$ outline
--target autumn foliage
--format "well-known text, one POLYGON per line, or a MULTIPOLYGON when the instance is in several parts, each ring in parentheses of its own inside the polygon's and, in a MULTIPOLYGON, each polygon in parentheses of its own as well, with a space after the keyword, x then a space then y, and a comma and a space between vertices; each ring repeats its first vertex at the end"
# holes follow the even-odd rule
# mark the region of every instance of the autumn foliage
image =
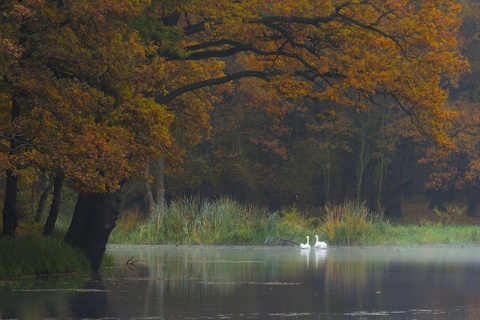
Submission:
MULTIPOLYGON (((17 180, 24 170, 34 170, 65 179, 67 185, 82 194, 112 194, 133 177, 147 178, 144 170, 148 160, 163 157, 167 174, 179 168, 187 148, 201 142, 209 144, 209 153, 196 159, 202 173, 225 180, 249 176, 251 186, 255 178, 251 172, 261 172, 264 184, 256 189, 279 197, 287 188, 288 177, 294 171, 299 181, 298 194, 308 194, 299 186, 312 175, 306 169, 312 162, 319 165, 317 176, 326 190, 330 188, 334 165, 355 157, 358 201, 364 196, 368 172, 382 178, 376 187, 376 200, 380 205, 385 183, 396 185, 400 178, 386 168, 398 161, 398 145, 419 137, 435 143, 435 149, 446 153, 459 147, 459 141, 468 141, 466 130, 461 138, 452 136, 453 123, 463 116, 474 121, 465 110, 446 107, 449 90, 456 87, 461 74, 468 71, 468 63, 459 50, 458 33, 462 24, 461 7, 456 1, 440 0, 238 1, 206 0, 102 0, 26 1, 12 0, 0 3, 0 125, 1 168, 7 172, 7 188, 4 212, 12 211, 17 180), (250 161, 255 170, 238 163, 229 168, 231 159, 250 161), (244 142, 255 147, 255 152, 243 152, 244 142), (228 139, 221 140, 221 129, 229 132, 228 139), (224 173, 234 169, 235 175, 228 177, 224 173), (369 157, 380 165, 372 167, 369 157)), ((475 159, 464 172, 466 179, 476 173, 475 159)), ((191 185, 202 185, 204 177, 191 185)))
POLYGON ((221 1, 190 1, 176 5, 145 1, 77 1, 53 2, 49 1, 21 2, 11 1, 2 6, 2 100, 5 112, 14 103, 18 103, 19 115, 13 122, 2 126, 2 137, 21 137, 16 150, 9 155, 9 166, 17 168, 31 164, 63 172, 69 182, 81 191, 109 192, 118 188, 120 181, 139 171, 147 159, 174 150, 172 132, 177 132, 176 136, 195 142, 201 131, 209 128, 207 113, 217 101, 215 90, 194 90, 248 75, 271 79, 268 84, 281 99, 309 97, 364 109, 375 94, 389 94, 416 122, 442 144, 450 143, 443 128, 453 115, 442 106, 446 96, 442 81, 454 82, 467 63, 457 53, 456 34, 461 22, 458 16, 460 7, 451 1, 388 1, 294 2, 246 1, 241 3, 221 1), (219 58, 245 52, 242 62, 231 74, 219 58))

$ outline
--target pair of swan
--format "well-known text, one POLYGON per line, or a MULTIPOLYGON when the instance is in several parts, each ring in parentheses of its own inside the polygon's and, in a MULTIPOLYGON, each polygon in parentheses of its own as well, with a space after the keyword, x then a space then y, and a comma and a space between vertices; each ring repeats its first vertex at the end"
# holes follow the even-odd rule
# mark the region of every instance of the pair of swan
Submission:
MULTIPOLYGON (((315 241, 314 248, 319 249, 325 249, 327 248, 327 244, 324 242, 322 242, 318 241, 318 235, 315 235, 316 243, 315 241)), ((301 243, 300 246, 301 249, 310 249, 311 247, 309 243, 309 236, 306 236, 307 242, 306 240, 306 244, 301 243)))

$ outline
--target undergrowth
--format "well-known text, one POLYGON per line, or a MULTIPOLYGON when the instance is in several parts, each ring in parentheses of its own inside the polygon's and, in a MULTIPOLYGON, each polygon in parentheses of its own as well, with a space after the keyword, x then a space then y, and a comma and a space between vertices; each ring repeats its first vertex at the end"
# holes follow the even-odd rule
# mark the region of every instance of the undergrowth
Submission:
POLYGON ((110 242, 117 243, 121 242, 134 243, 206 244, 244 244, 257 243, 273 232, 276 224, 277 213, 271 214, 265 210, 252 206, 243 206, 228 198, 223 198, 215 202, 204 202, 196 198, 187 198, 180 200, 174 201, 169 205, 157 206, 148 218, 141 218, 140 212, 134 212, 123 216, 111 235, 110 242), (143 222, 138 223, 139 219, 143 222))

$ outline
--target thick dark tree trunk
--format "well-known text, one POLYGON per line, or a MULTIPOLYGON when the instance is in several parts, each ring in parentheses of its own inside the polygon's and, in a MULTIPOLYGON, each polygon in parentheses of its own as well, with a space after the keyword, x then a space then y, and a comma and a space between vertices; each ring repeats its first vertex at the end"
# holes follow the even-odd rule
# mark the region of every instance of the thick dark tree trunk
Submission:
POLYGON ((64 240, 74 247, 81 249, 90 261, 94 270, 99 268, 103 257, 110 234, 116 224, 117 219, 119 215, 120 199, 119 192, 109 194, 89 193, 79 195, 71 224, 64 240))
POLYGON ((53 197, 48 217, 44 227, 44 235, 49 236, 53 234, 54 229, 58 216, 60 208, 61 196, 64 180, 64 176, 54 177, 53 188, 53 197))
POLYGON ((3 210, 3 226, 2 237, 15 237, 15 234, 18 220, 17 215, 16 203, 17 193, 17 183, 18 179, 12 170, 6 170, 6 187, 4 203, 3 210))

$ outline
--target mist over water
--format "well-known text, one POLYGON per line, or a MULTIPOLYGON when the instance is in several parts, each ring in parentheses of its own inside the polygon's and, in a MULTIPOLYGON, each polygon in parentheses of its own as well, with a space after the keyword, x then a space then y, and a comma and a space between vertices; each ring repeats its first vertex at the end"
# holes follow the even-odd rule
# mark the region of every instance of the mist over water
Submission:
POLYGON ((115 266, 96 274, 67 275, 0 281, 0 317, 23 319, 105 319, 109 318, 128 319, 440 319, 480 319, 480 246, 402 246, 330 247, 326 250, 312 249, 307 251, 294 247, 169 246, 120 246, 109 246, 108 250, 115 258, 115 266))

